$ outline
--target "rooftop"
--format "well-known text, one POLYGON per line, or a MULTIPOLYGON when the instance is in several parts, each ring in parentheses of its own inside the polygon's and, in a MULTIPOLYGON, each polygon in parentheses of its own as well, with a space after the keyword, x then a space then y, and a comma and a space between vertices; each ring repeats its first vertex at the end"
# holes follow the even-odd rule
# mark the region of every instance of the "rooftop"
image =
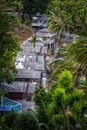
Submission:
POLYGON ((31 82, 22 82, 16 81, 11 84, 9 84, 5 83, 4 91, 7 92, 19 92, 30 93, 34 93, 36 89, 37 85, 37 83, 35 82, 29 83, 31 82))
POLYGON ((15 78, 23 78, 36 79, 41 79, 41 71, 37 71, 27 68, 29 69, 18 69, 18 72, 15 78))
POLYGON ((48 28, 44 28, 40 30, 36 33, 36 36, 40 36, 51 37, 55 36, 55 33, 52 33, 48 28))

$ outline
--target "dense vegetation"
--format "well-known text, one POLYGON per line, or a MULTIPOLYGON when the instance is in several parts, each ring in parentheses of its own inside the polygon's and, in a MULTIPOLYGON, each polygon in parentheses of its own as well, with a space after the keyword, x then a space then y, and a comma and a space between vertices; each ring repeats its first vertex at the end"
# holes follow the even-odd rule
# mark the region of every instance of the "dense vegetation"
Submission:
POLYGON ((43 0, 45 1, 41 0, 23 0, 24 10, 23 8, 24 13, 30 14, 28 15, 30 16, 37 13, 37 12, 44 13, 45 13, 49 2, 51 1, 49 0, 43 0))
MULTIPOLYGON (((48 26, 50 29, 58 34, 58 39, 57 46, 60 45, 60 41, 61 41, 63 35, 61 34, 68 31, 68 32, 73 34, 74 35, 79 35, 79 39, 76 39, 73 44, 72 42, 71 44, 67 43, 65 46, 65 43, 61 45, 61 49, 62 47, 64 51, 60 50, 59 54, 60 53, 64 53, 66 57, 65 60, 66 61, 61 61, 61 66, 59 63, 59 66, 58 63, 60 62, 53 63, 53 67, 55 65, 57 67, 57 64, 59 68, 56 68, 56 71, 54 69, 55 74, 58 74, 58 71, 64 70, 66 68, 68 69, 69 67, 69 70, 75 72, 73 73, 75 76, 75 82, 78 81, 76 80, 82 77, 80 76, 84 76, 86 79, 87 81, 87 59, 86 61, 87 53, 87 49, 86 51, 87 45, 86 41, 87 31, 87 20, 86 15, 87 17, 87 12, 86 1, 82 0, 73 1, 71 0, 67 1, 69 0, 60 1, 62 0, 54 0, 56 1, 52 1, 50 5, 49 3, 50 12, 49 10, 49 15, 48 26), (66 53, 68 54, 65 54, 66 53), (83 66, 85 67, 82 67, 83 66)), ((77 83, 74 84, 77 86, 77 83)), ((59 58, 59 55, 58 56, 59 58)))
MULTIPOLYGON (((57 43, 56 47, 60 46, 61 48, 55 58, 59 58, 61 57, 65 59, 62 61, 57 60, 50 65, 52 70, 52 74, 48 77, 55 81, 54 85, 50 87, 49 91, 47 92, 41 87, 35 94, 34 100, 36 104, 36 112, 29 111, 28 113, 19 114, 15 113, 5 113, 5 115, 0 115, 0 130, 29 130, 40 130, 38 129, 45 130, 86 130, 87 128, 87 2, 84 0, 73 0, 75 1, 69 0, 45 0, 44 2, 41 0, 31 0, 33 1, 25 0, 11 0, 0 0, 0 83, 6 81, 11 82, 14 76, 13 75, 15 71, 14 60, 16 56, 18 51, 20 48, 18 43, 18 39, 14 37, 11 31, 15 29, 18 24, 18 19, 6 13, 4 9, 9 9, 14 10, 14 12, 18 11, 20 15, 21 12, 26 13, 30 16, 38 12, 44 13, 46 12, 49 17, 48 22, 48 26, 52 31, 57 33, 57 43), (67 31, 75 35, 79 35, 79 39, 75 39, 73 43, 67 43, 61 44, 61 39, 64 38, 63 33, 67 31)), ((35 45, 36 37, 33 37, 32 41, 35 45)))
POLYGON ((29 111, 29 112, 19 114, 17 113, 12 112, 8 113, 3 116, 0 115, 0 130, 39 130, 38 120, 34 112, 33 111, 29 111))
MULTIPOLYGON (((13 36, 11 32, 11 30, 12 30, 16 27, 17 23, 17 22, 16 18, 13 17, 9 15, 3 11, 4 10, 6 6, 5 7, 4 6, 2 10, 2 7, 0 11, 0 83, 4 81, 9 81, 9 82, 11 81, 13 76, 12 76, 15 71, 14 60, 15 56, 16 58, 17 53, 20 48, 18 43, 18 39, 13 36)), ((0 8, 2 3, 1 2, 1 1, 0 2, 1 3, 0 6, 0 8)))
POLYGON ((42 13, 46 13, 46 8, 47 10, 48 4, 49 4, 51 0, 44 0, 44 3, 43 0, 1 0, 1 6, 3 4, 7 6, 6 9, 9 9, 7 10, 11 9, 20 13, 23 12, 21 13, 26 14, 30 17, 38 12, 42 13))
POLYGON ((45 92, 45 91, 42 87, 40 90, 36 92, 35 97, 35 102, 37 106, 37 112, 41 130, 74 130, 78 130, 76 129, 82 130, 87 128, 87 123, 86 125, 87 119, 86 115, 87 113, 87 107, 86 109, 87 101, 87 94, 86 96, 83 90, 84 89, 78 89, 74 88, 73 83, 73 77, 71 73, 69 71, 65 70, 60 74, 59 79, 53 86, 50 90, 49 92, 45 92))

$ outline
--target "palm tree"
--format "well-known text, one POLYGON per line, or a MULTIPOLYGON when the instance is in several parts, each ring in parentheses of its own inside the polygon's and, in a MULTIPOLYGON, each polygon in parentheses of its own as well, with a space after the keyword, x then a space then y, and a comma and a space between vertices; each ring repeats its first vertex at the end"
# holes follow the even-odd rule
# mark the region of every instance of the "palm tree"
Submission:
POLYGON ((35 52, 36 42, 38 41, 36 35, 33 35, 31 41, 31 43, 33 43, 34 52, 35 52))
POLYGON ((54 32, 56 32, 57 36, 57 46, 58 46, 61 34, 61 32, 63 28, 64 23, 60 16, 59 15, 59 9, 57 8, 53 9, 55 10, 50 11, 50 15, 48 21, 47 22, 48 28, 54 32))
POLYGON ((74 58, 72 59, 75 59, 77 63, 77 65, 75 71, 75 76, 74 80, 75 82, 75 86, 79 85, 78 84, 77 82, 79 78, 80 77, 85 76, 87 82, 87 38, 85 37, 80 37, 76 42, 71 45, 69 49, 72 57, 74 58))
POLYGON ((48 28, 52 31, 56 33, 57 45, 56 43, 55 49, 58 48, 58 47, 61 43, 61 39, 64 31, 69 29, 67 28, 70 26, 71 20, 71 16, 68 12, 68 15, 67 12, 65 10, 61 10, 61 9, 58 5, 58 7, 53 8, 50 12, 48 21, 47 22, 48 28))

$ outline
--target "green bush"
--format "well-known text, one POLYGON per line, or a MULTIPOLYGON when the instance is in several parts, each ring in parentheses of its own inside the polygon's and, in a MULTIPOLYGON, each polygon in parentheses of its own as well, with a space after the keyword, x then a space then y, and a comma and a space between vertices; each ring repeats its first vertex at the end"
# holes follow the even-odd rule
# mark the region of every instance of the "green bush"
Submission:
POLYGON ((18 116, 14 122, 14 129, 17 130, 39 130, 38 120, 37 119, 34 113, 32 112, 26 112, 28 113, 23 113, 18 115, 18 116))
POLYGON ((3 114, 0 113, 0 130, 9 130, 9 128, 5 122, 5 116, 4 118, 3 114))
POLYGON ((5 114, 5 122, 9 128, 13 128, 14 126, 13 127, 14 122, 18 115, 18 114, 12 111, 9 113, 5 114))

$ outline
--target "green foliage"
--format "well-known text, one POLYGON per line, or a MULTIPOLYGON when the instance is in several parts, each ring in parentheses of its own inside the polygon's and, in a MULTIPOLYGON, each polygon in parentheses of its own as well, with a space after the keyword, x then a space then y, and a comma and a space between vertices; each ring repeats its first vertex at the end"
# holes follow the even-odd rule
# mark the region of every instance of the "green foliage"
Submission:
MULTIPOLYGON (((71 44, 69 50, 70 48, 70 51, 74 58, 75 56, 78 62, 79 61, 82 59, 84 60, 84 59, 87 55, 87 48, 86 50, 87 46, 87 38, 84 36, 79 36, 81 37, 74 42, 76 43, 71 44)), ((86 60, 86 59, 85 58, 85 60, 86 60)))
POLYGON ((30 25, 32 20, 28 18, 25 22, 25 23, 28 27, 30 25))
POLYGON ((31 41, 31 43, 33 43, 34 50, 35 49, 35 45, 37 41, 37 39, 36 35, 33 35, 31 41))
POLYGON ((50 94, 46 93, 44 89, 41 87, 40 90, 38 90, 35 94, 34 100, 36 104, 40 106, 42 103, 43 102, 45 102, 46 105, 50 100, 50 94))
POLYGON ((29 112, 23 113, 17 113, 13 112, 5 113, 5 115, 4 116, 0 115, 0 130, 3 130, 1 129, 6 130, 25 130, 23 129, 28 130, 39 130, 39 127, 38 120, 35 113, 31 110, 29 112))
POLYGON ((23 129, 28 130, 39 130, 38 121, 34 113, 32 112, 28 112, 26 113, 22 113, 18 115, 14 122, 14 129, 17 130, 25 130, 23 129))
MULTIPOLYGON (((87 57, 86 59, 87 55, 87 48, 86 50, 87 46, 87 38, 85 36, 81 36, 78 40, 75 41, 75 43, 71 44, 69 50, 69 52, 72 58, 76 60, 77 64, 74 70, 75 77, 74 78, 74 86, 77 86, 78 84, 78 80, 83 77, 85 77, 86 80, 87 78, 86 74, 87 72, 87 66, 86 68, 87 64, 87 57)), ((84 79, 83 83, 85 81, 84 79)))
MULTIPOLYGON (((63 22, 64 27, 65 29, 70 31, 71 32, 76 32, 80 34, 87 34, 86 31, 87 25, 86 27, 87 23, 86 17, 87 13, 86 2, 85 0, 71 1, 73 0, 62 0, 64 1, 58 0, 59 1, 56 0, 52 1, 48 8, 50 7, 54 15, 56 16, 57 15, 55 15, 58 10, 57 16, 56 19, 60 18, 63 22), (56 12, 54 11, 57 10, 56 12)), ((57 19, 56 24, 57 26, 58 21, 57 19)), ((52 17, 53 17, 53 15, 49 15, 52 17)), ((59 23, 57 27, 58 27, 60 23, 59 23)))
POLYGON ((0 114, 0 130, 9 130, 9 128, 5 122, 5 117, 0 114))
POLYGON ((0 0, 0 10, 1 10, 6 7, 7 3, 7 1, 5 0, 0 0))
POLYGON ((63 114, 57 114, 53 116, 53 120, 55 123, 56 124, 61 124, 62 127, 64 116, 63 114))
POLYGON ((61 87, 62 87, 66 89, 70 87, 72 87, 73 79, 73 77, 71 73, 69 72, 71 71, 66 70, 64 71, 60 74, 60 76, 58 81, 60 86, 61 87))
POLYGON ((9 30, 11 22, 11 17, 7 14, 0 11, 0 37, 6 34, 9 30))
MULTIPOLYGON (((56 0, 51 2, 52 8, 51 12, 50 13, 50 18, 48 22, 48 27, 52 30, 58 32, 60 31, 58 30, 64 30, 75 33, 81 35, 87 35, 87 30, 86 32, 87 25, 86 27, 87 23, 86 17, 87 13, 86 2, 81 0, 75 1, 73 1, 69 0, 71 1, 66 0, 62 1, 58 0, 57 2, 56 0), (61 22, 60 23, 60 18, 63 21, 61 22)), ((87 57, 86 55, 86 51, 85 49, 87 45, 86 43, 85 45, 86 41, 86 38, 84 37, 79 40, 74 42, 77 43, 72 45, 71 45, 69 49, 69 50, 73 50, 72 51, 71 57, 74 61, 76 58, 77 62, 79 60, 81 64, 79 65, 78 66, 82 65, 83 66, 84 61, 86 66, 86 58, 85 60, 84 56, 87 57), (73 58, 74 56, 74 59, 73 58)), ((54 76, 57 71, 58 73, 58 69, 57 69, 54 74, 54 76)), ((66 63, 66 61, 63 62, 66 63)), ((81 67, 77 67, 79 68, 81 67)), ((82 69, 84 67, 81 68, 82 69)))
POLYGON ((37 12, 44 13, 45 13, 47 7, 49 2, 51 1, 49 0, 45 0, 44 2, 41 0, 31 0, 33 1, 29 0, 23 0, 24 12, 29 14, 30 17, 32 14, 36 14, 37 12))
MULTIPOLYGON (((87 12, 86 1, 84 0, 73 1, 71 0, 62 0, 64 1, 58 0, 54 0, 53 2, 52 0, 48 8, 49 12, 48 14, 49 18, 48 22, 48 26, 52 31, 56 32, 58 36, 57 37, 57 47, 60 43, 62 35, 61 37, 62 30, 63 31, 70 31, 68 32, 80 35, 85 36, 87 35, 87 17, 86 19, 87 12)), ((82 44, 78 44, 78 40, 77 42, 76 40, 76 44, 71 45, 69 49, 69 50, 73 50, 72 51, 69 58, 67 56, 68 60, 64 59, 66 60, 62 62, 61 63, 57 62, 58 63, 58 67, 55 69, 54 70, 52 76, 55 79, 57 79, 59 74, 62 71, 60 70, 64 70, 64 68, 71 69, 71 71, 73 71, 75 75, 74 82, 74 86, 76 86, 78 85, 77 81, 80 73, 80 76, 81 74, 80 72, 84 73, 83 74, 86 78, 87 79, 86 73, 84 72, 87 72, 86 66, 87 66, 86 62, 87 64, 86 58, 87 56, 85 48, 86 48, 87 44, 85 44, 86 42, 86 38, 81 38, 79 41, 82 44), (74 67, 76 67, 72 65, 74 62, 75 66, 77 63, 78 61, 79 63, 74 71, 74 67), (81 39, 85 39, 83 40, 81 40, 81 39), (84 68, 86 69, 83 69, 84 68)), ((68 55, 66 54, 65 54, 66 56, 68 55)), ((68 48, 68 45, 67 46, 68 48)))
POLYGON ((0 80, 1 82, 3 78, 4 79, 10 81, 11 81, 12 78, 13 80, 12 76, 15 71, 14 58, 16 56, 19 49, 19 46, 17 40, 10 35, 6 35, 5 37, 4 35, 0 42, 0 49, 1 50, 0 53, 1 57, 0 58, 0 70, 1 68, 0 76, 0 80), (3 48, 2 50, 1 48, 3 48))
POLYGON ((8 0, 7 3, 8 7, 14 11, 19 12, 19 13, 22 12, 23 8, 23 4, 22 0, 8 0))
POLYGON ((17 53, 18 52, 20 48, 18 44, 18 39, 12 36, 11 32, 10 34, 10 28, 13 27, 12 24, 13 23, 15 22, 12 22, 12 20, 11 16, 8 15, 8 14, 1 12, 0 15, 0 51, 1 49, 0 54, 0 71, 1 69, 0 74, 0 81, 1 83, 3 79, 4 80, 11 82, 12 79, 13 81, 13 73, 15 72, 15 68, 14 59, 16 57, 17 53))
POLYGON ((62 88, 56 88, 55 90, 54 97, 54 101, 56 101, 56 103, 62 105, 60 104, 62 99, 64 99, 65 95, 65 90, 62 88))
POLYGON ((5 120, 5 122, 9 128, 14 128, 14 122, 18 115, 18 114, 12 111, 8 113, 7 112, 4 116, 5 120))
POLYGON ((38 100, 35 100, 37 107, 36 112, 37 110, 39 122, 42 130, 49 130, 47 129, 53 130, 51 129, 58 130, 56 129, 63 130, 71 130, 71 129, 75 130, 78 124, 82 129, 87 127, 85 122, 84 124, 83 119, 86 122, 86 119, 84 115, 85 114, 87 113, 87 109, 86 106, 87 104, 86 97, 83 91, 75 88, 73 88, 73 77, 71 73, 69 71, 65 70, 65 71, 61 73, 58 80, 54 85, 49 92, 45 93, 45 91, 40 90, 36 93, 35 98, 38 100), (48 97, 50 98, 47 98, 48 97))
MULTIPOLYGON (((70 57, 66 58, 65 60, 58 60, 54 62, 50 65, 50 67, 52 71, 52 74, 48 77, 51 78, 56 81, 58 80, 59 76, 60 73, 65 70, 68 70, 73 73, 73 70, 76 65, 76 63, 71 59, 68 58, 70 57)), ((61 56, 61 58, 62 58, 62 57, 61 56)))
POLYGON ((36 105, 36 110, 39 121, 40 126, 41 130, 48 130, 48 124, 47 126, 48 123, 49 118, 48 120, 48 114, 49 102, 51 102, 52 98, 52 97, 51 93, 49 93, 45 92, 44 88, 41 87, 35 94, 34 100, 36 105))

